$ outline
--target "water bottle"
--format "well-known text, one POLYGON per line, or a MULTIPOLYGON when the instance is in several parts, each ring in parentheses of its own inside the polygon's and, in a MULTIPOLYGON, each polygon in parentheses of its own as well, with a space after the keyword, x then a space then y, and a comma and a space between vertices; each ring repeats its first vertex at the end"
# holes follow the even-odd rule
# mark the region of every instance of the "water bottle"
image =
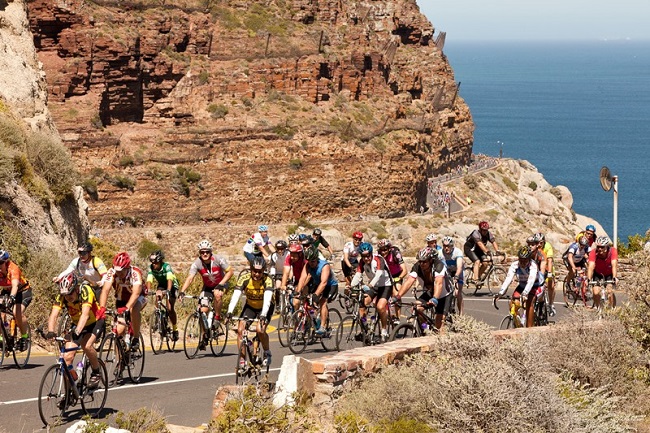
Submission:
POLYGON ((208 320, 207 325, 208 323, 208 329, 212 328, 213 323, 213 319, 214 315, 213 311, 210 311, 208 315, 208 320))
POLYGON ((396 310, 395 305, 393 302, 389 302, 389 318, 394 318, 396 315, 396 310))
POLYGON ((423 333, 426 333, 428 330, 428 324, 425 322, 424 322, 420 324, 421 328, 421 329, 423 333))
POLYGON ((128 331, 125 333, 124 340, 127 350, 129 350, 131 346, 131 340, 130 342, 131 337, 129 332, 128 331))
POLYGON ((319 316, 315 318, 315 327, 317 331, 320 328, 321 322, 320 316, 319 316))
POLYGON ((9 335, 12 336, 14 335, 14 333, 16 325, 15 319, 12 317, 9 325, 10 331, 9 335))
POLYGON ((77 364, 75 369, 77 374, 77 377, 82 377, 84 365, 83 362, 83 360, 80 360, 77 364))
POLYGON ((70 374, 75 385, 78 380, 79 376, 77 372, 73 367, 72 365, 68 365, 67 367, 70 374))
POLYGON ((520 307, 518 311, 519 320, 522 326, 525 326, 526 322, 526 312, 525 308, 521 307, 520 307))

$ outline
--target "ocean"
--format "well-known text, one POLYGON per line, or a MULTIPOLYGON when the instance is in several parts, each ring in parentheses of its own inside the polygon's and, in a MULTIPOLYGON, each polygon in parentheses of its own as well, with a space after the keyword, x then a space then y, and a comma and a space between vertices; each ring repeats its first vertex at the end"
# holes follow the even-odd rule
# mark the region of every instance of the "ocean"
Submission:
POLYGON ((461 82, 460 94, 469 106, 475 123, 474 152, 497 156, 502 148, 504 157, 525 159, 533 163, 551 185, 566 185, 573 194, 575 212, 595 219, 613 237, 613 191, 606 192, 600 187, 599 176, 601 166, 607 166, 619 179, 618 238, 627 243, 627 237, 637 233, 644 234, 650 227, 650 182, 643 180, 648 171, 650 158, 650 41, 536 42, 454 42, 447 37, 444 51, 454 71, 456 80, 461 82))

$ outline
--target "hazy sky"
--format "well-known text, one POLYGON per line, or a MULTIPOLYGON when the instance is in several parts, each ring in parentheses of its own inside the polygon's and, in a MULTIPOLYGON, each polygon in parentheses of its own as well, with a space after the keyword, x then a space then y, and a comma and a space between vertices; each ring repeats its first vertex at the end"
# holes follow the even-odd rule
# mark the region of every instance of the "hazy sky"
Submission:
POLYGON ((447 32, 447 40, 519 39, 534 40, 563 39, 563 40, 650 39, 650 0, 500 0, 416 0, 420 8, 437 30, 447 32))

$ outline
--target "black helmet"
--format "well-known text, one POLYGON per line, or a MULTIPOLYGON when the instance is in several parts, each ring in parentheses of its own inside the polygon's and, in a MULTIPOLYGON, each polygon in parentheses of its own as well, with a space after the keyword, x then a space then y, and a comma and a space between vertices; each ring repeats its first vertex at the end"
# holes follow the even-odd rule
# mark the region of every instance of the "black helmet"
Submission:
POLYGON ((250 268, 252 270, 264 270, 266 266, 266 262, 264 258, 262 257, 256 257, 251 261, 250 268))
POLYGON ((320 236, 322 234, 322 230, 319 228, 315 228, 313 232, 313 235, 316 235, 320 236))
POLYGON ((89 242, 85 242, 81 244, 78 247, 77 251, 80 252, 92 252, 93 248, 93 245, 89 242))
POLYGON ((149 259, 152 264, 155 263, 162 263, 165 257, 164 256, 163 252, 161 250, 157 250, 159 251, 156 251, 149 256, 149 259))
POLYGON ((286 249, 287 247, 287 242, 281 239, 275 243, 275 248, 278 249, 286 249))
POLYGON ((318 258, 319 257, 318 250, 312 246, 311 246, 304 249, 304 254, 305 260, 310 261, 318 258))
POLYGON ((520 247, 517 253, 519 259, 530 259, 533 253, 531 248, 527 245, 520 247))

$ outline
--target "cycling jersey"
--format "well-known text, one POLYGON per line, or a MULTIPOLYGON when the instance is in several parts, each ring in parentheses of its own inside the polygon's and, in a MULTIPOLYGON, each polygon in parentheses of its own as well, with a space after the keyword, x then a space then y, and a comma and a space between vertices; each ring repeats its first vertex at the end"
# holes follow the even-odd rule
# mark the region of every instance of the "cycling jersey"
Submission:
POLYGON ((525 268, 520 268, 518 260, 511 264, 508 270, 507 276, 502 285, 500 292, 501 295, 505 294, 509 286, 515 277, 516 275, 518 282, 517 291, 521 291, 523 296, 527 296, 533 287, 538 287, 544 284, 544 276, 539 272, 537 264, 534 260, 530 260, 529 265, 525 268))
POLYGON ((204 287, 213 290, 221 283, 225 275, 228 271, 231 268, 226 259, 219 255, 211 255, 209 262, 205 263, 198 257, 192 264, 189 271, 188 278, 190 278, 199 273, 203 281, 204 287))
POLYGON ((241 290, 245 294, 246 300, 246 305, 247 305, 256 310, 260 310, 263 308, 264 300, 264 292, 268 290, 273 292, 274 288, 272 280, 268 275, 264 274, 264 277, 259 281, 254 281, 249 271, 241 274, 235 286, 235 290, 241 290))
POLYGON ((298 259, 292 263, 289 255, 285 260, 285 266, 291 266, 294 279, 295 282, 299 281, 301 275, 305 265, 308 262, 302 257, 298 259))
POLYGON ((330 244, 324 239, 322 235, 321 235, 316 239, 314 240, 312 245, 316 247, 318 250, 318 248, 321 244, 324 248, 328 248, 330 244))
POLYGON ((617 248, 613 247, 609 247, 607 254, 604 258, 598 257, 596 248, 589 252, 589 263, 595 263, 594 272, 603 276, 608 277, 613 275, 612 268, 612 260, 618 260, 617 248))
MULTIPOLYGON (((442 253, 442 257, 448 272, 451 276, 456 275, 457 271, 458 259, 461 258, 461 267, 462 263, 463 253, 459 248, 455 247, 449 253, 445 253, 444 247, 442 253)), ((462 279, 462 273, 461 276, 462 279)))
MULTIPOLYGON (((321 277, 323 268, 329 263, 325 260, 320 259, 316 268, 306 265, 306 268, 315 284, 316 288, 321 282, 321 277)), ((338 282, 333 272, 332 273, 330 269, 329 279, 327 282, 326 287, 324 293, 327 293, 332 286, 338 286, 338 282)))
POLYGON ((345 243, 343 250, 344 254, 348 252, 348 257, 350 264, 355 265, 359 260, 360 250, 359 252, 359 247, 355 245, 353 241, 352 241, 345 243))
POLYGON ((82 308, 87 305, 90 306, 90 310, 86 324, 86 326, 96 323, 96 314, 99 308, 98 301, 91 286, 87 284, 81 284, 79 295, 75 301, 68 301, 64 295, 58 294, 52 307, 60 310, 66 307, 74 325, 78 323, 82 313, 82 308))
POLYGON ((399 277, 402 272, 402 266, 401 266, 404 262, 401 252, 398 247, 391 247, 387 255, 386 256, 382 256, 385 260, 389 270, 390 274, 394 277, 399 277))
POLYGON ((74 272, 81 281, 85 280, 96 287, 100 287, 102 284, 102 279, 107 272, 107 268, 103 262, 99 257, 94 256, 87 262, 85 262, 79 257, 74 258, 63 272, 61 272, 57 278, 60 279, 64 276, 72 272, 74 272))
POLYGON ((569 253, 573 254, 573 260, 574 264, 577 264, 584 260, 589 255, 588 251, 588 247, 583 247, 577 242, 573 242, 568 248, 562 257, 567 260, 569 253))
POLYGON ((364 273, 368 281, 367 285, 372 288, 377 287, 388 287, 392 286, 392 280, 386 261, 382 256, 373 256, 371 261, 369 263, 362 261, 358 266, 355 274, 350 285, 355 286, 361 282, 364 273))
POLYGON ((466 243, 470 248, 474 248, 478 242, 482 242, 485 246, 489 242, 494 242, 495 239, 492 233, 488 230, 484 236, 481 232, 476 228, 466 239, 466 243))
POLYGON ((260 248, 271 245, 270 240, 268 236, 263 236, 258 232, 250 236, 243 248, 243 251, 249 253, 257 255, 262 253, 260 248))
POLYGON ((123 277, 120 277, 116 272, 114 268, 109 269, 106 275, 105 284, 108 283, 116 290, 116 300, 121 303, 127 303, 132 293, 133 286, 139 284, 142 288, 141 295, 146 295, 145 291, 146 289, 143 284, 143 272, 137 267, 131 266, 123 277))
MULTIPOLYGON (((415 278, 421 281, 423 287, 427 290, 433 293, 435 285, 435 279, 438 277, 445 277, 445 281, 448 274, 447 269, 443 261, 439 260, 435 260, 429 272, 424 271, 421 266, 421 262, 416 262, 413 266, 409 274, 410 277, 415 278)), ((440 297, 440 299, 449 295, 454 290, 446 281, 443 285, 443 291, 440 297)))
POLYGON ((18 293, 29 290, 30 287, 28 281, 26 280, 17 264, 12 261, 8 261, 7 266, 7 271, 6 275, 0 272, 0 291, 11 292, 12 286, 12 280, 17 279, 19 280, 18 293))
POLYGON ((172 280, 172 289, 179 289, 179 282, 177 278, 173 272, 171 265, 168 263, 163 263, 160 269, 158 270, 153 269, 152 265, 150 265, 147 276, 146 283, 152 283, 155 279, 157 282, 159 290, 166 290, 167 288, 168 281, 172 280))
POLYGON ((271 264, 270 271, 270 276, 272 277, 276 276, 281 277, 283 273, 284 267, 288 265, 286 262, 290 255, 290 251, 286 250, 280 255, 277 251, 272 254, 270 260, 271 264))

